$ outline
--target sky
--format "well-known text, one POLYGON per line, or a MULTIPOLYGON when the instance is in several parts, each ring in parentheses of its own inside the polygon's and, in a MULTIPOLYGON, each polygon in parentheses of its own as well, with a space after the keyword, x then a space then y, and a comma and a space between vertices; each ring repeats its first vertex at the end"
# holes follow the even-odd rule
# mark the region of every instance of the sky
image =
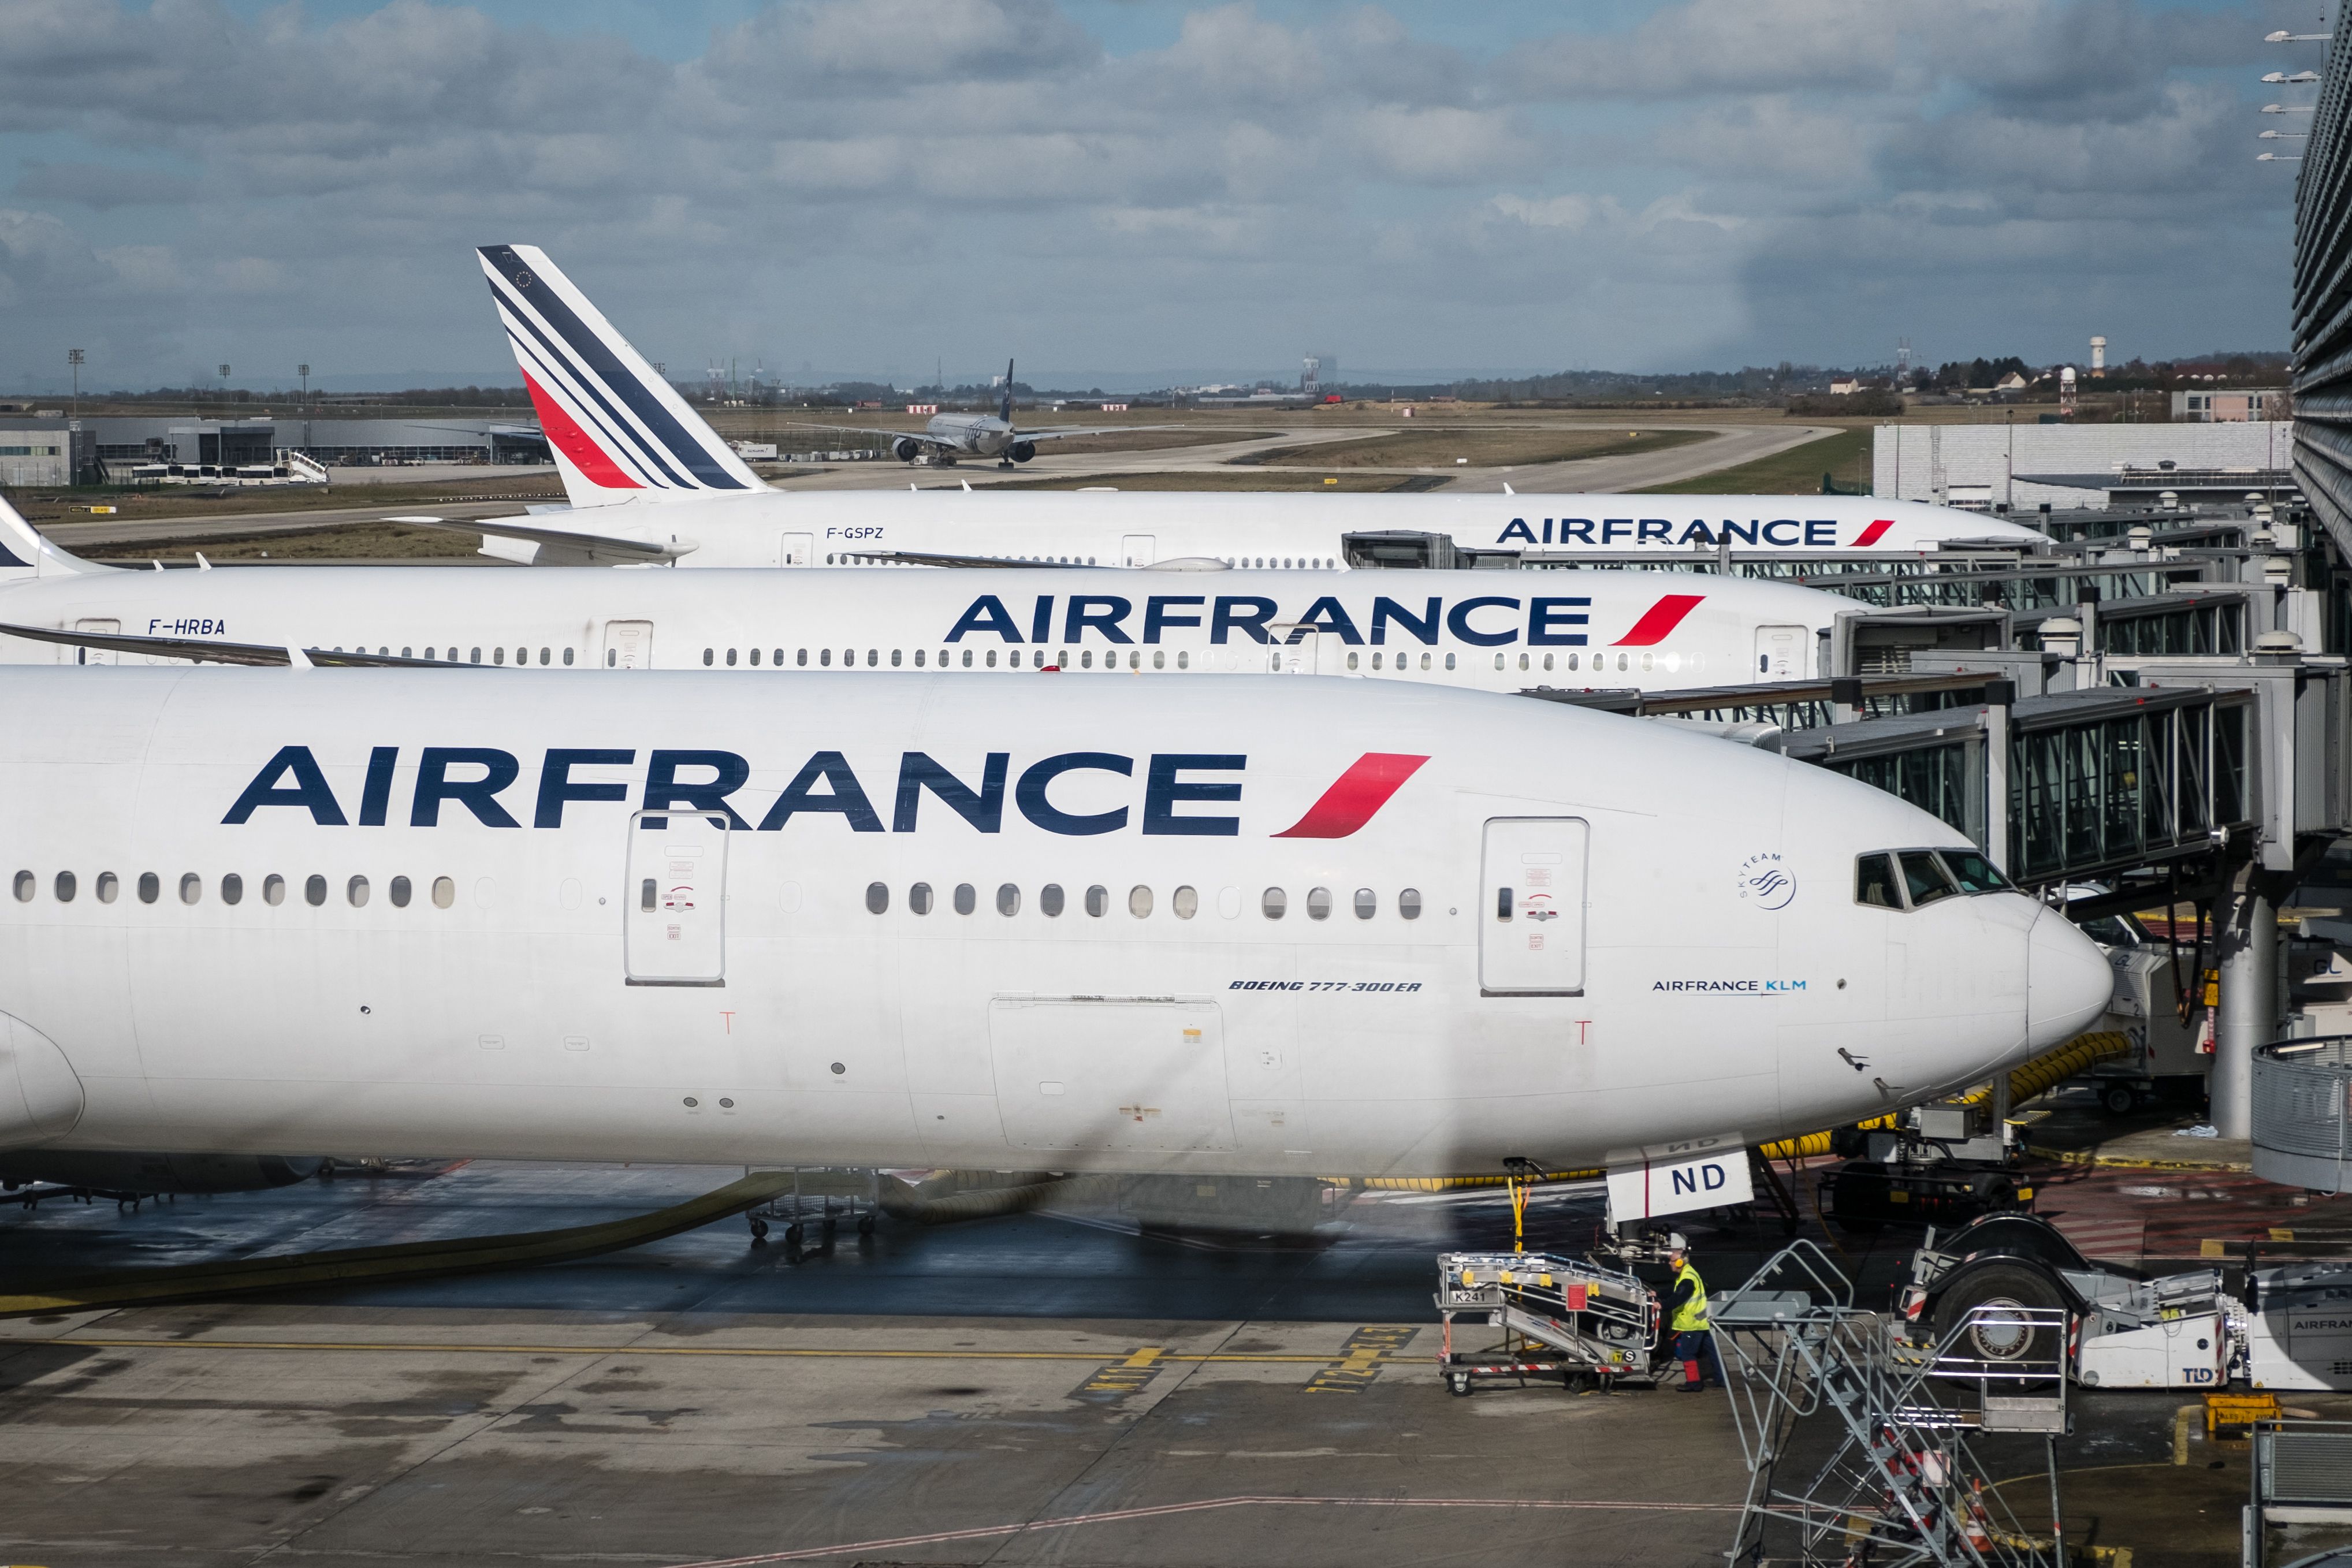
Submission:
POLYGON ((68 348, 86 350, 85 387, 230 384, 358 388, 514 379, 472 248, 498 241, 540 245, 642 350, 678 376, 729 361, 788 379, 980 380, 1018 355, 1024 382, 1127 388, 1289 373, 1308 351, 1336 356, 1342 379, 1891 362, 1903 337, 1919 358, 2082 359, 2098 332, 2115 361, 2285 346, 2294 162, 2258 163, 2265 101, 2311 102, 2259 77, 2322 64, 2317 45, 2264 45, 2265 32, 2315 30, 2322 0, 1528 0, 1192 4, 1171 0, 530 0, 467 5, 414 0, 0 0, 0 388, 62 390, 68 348))

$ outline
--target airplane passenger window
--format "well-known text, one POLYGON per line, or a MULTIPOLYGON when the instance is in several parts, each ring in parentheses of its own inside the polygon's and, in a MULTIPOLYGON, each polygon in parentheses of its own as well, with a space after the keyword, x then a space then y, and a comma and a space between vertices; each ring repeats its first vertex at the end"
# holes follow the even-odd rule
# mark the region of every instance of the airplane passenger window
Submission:
POLYGON ((927 915, 931 910, 933 899, 933 889, 926 883, 917 883, 908 889, 908 906, 910 913, 919 915, 927 915))
POLYGON ((2012 885, 1984 856, 1971 850, 1947 849, 1940 852, 1940 858, 1964 891, 1969 894, 2005 890, 2012 885))
POLYGON ((1418 890, 1413 888, 1405 888, 1400 892, 1398 898, 1398 912, 1401 917, 1407 920, 1418 919, 1422 912, 1422 897, 1418 890))
POLYGON ((1506 668, 1506 655, 1498 653, 1494 656, 1494 666, 1497 671, 1506 668))
POLYGON ((999 915, 1013 916, 1020 913, 1021 894, 1017 884, 1001 884, 996 893, 996 909, 999 915))
POLYGON ((903 657, 903 651, 894 648, 891 652, 890 664, 895 668, 901 667, 903 657))
POLYGON ((1640 665, 1643 672, 1647 673, 1654 669, 1654 654, 1645 651, 1640 657, 1640 665))
POLYGON ((607 649, 606 663, 608 668, 615 667, 617 660, 617 649, 607 649))
POLYGON ((1152 658, 1152 664, 1155 669, 1164 668, 1166 664, 1166 657, 1164 650, 1155 650, 1152 658))
POLYGON ((1145 918, 1150 915, 1153 904, 1152 890, 1148 886, 1139 884, 1131 888, 1128 901, 1130 915, 1137 918, 1145 918))
POLYGON ((244 887, 241 874, 231 873, 224 875, 221 880, 220 890, 221 898, 226 904, 236 905, 241 902, 244 887))
POLYGON ((707 646, 702 652, 702 663, 707 667, 713 665, 715 650, 707 646))
POLYGON ((640 891, 640 913, 652 913, 656 907, 656 880, 649 877, 642 880, 640 891))
POLYGON ((1575 653, 1571 653, 1567 655, 1567 668, 1571 671, 1577 670, 1580 666, 1580 655, 1575 653))
POLYGON ((804 648, 797 650, 796 664, 800 666, 805 667, 808 663, 808 650, 804 648))
POLYGON ((870 883, 866 892, 866 905, 870 913, 878 915, 887 912, 889 901, 889 890, 886 883, 879 882, 870 883))
POLYGON ((913 660, 915 667, 919 668, 925 667, 927 650, 916 649, 913 660))
POLYGON ((565 667, 572 666, 574 663, 574 650, 567 646, 562 653, 562 663, 565 667))
POLYGON ((1093 668, 1094 656, 1092 650, 1082 650, 1081 656, 1081 668, 1093 668))
POLYGON ((1542 668, 1549 673, 1555 668, 1555 655, 1548 653, 1543 656, 1542 668))
POLYGON ((832 652, 830 648, 819 649, 819 664, 821 667, 830 667, 832 663, 832 652))
POLYGON ((1108 895, 1106 888, 1098 884, 1088 886, 1085 894, 1084 903, 1085 911, 1090 916, 1098 918, 1106 915, 1108 907, 1108 895))
POLYGON ((194 905, 201 901, 203 885, 201 875, 191 873, 183 874, 179 883, 179 896, 184 905, 194 905))
POLYGON ((142 903, 152 904, 160 897, 160 878, 152 872, 141 874, 138 884, 138 895, 142 903))
POLYGON ((986 666, 992 668, 996 667, 998 661, 998 652, 992 649, 986 652, 985 658, 986 666))
POLYGON ((959 883, 952 893, 952 906, 959 915, 971 915, 976 908, 976 889, 970 883, 959 883))
POLYGON ((1171 894, 1171 909, 1177 918, 1190 920, 1197 915, 1199 904, 1199 896, 1196 889, 1188 885, 1181 885, 1171 894))
POLYGON ((1177 666, 1180 670, 1189 668, 1189 651, 1180 650, 1177 656, 1177 666))
POLYGON ((264 878, 262 892, 264 904, 273 907, 282 904, 285 897, 286 884, 283 877, 273 873, 264 878))
POLYGON ((413 657, 412 652, 410 647, 404 645, 402 651, 401 657, 404 659, 413 657))
MULTIPOLYGON (((1347 668, 1353 671, 1359 667, 1359 654, 1351 650, 1347 655, 1347 668)), ((1379 666, 1378 662, 1380 655, 1376 653, 1373 656, 1375 661, 1373 666, 1376 670, 1379 666)))
POLYGON ((370 883, 364 875, 354 875, 347 882, 347 901, 354 908, 365 906, 370 896, 370 883))
POLYGON ((973 667, 973 653, 971 650, 967 649, 962 651, 961 661, 962 666, 966 668, 973 667))
POLYGON ((1444 668, 1450 671, 1456 668, 1456 654, 1451 651, 1445 654, 1444 663, 1444 668))
POLYGON ((447 909, 454 904, 455 895, 454 880, 446 876, 436 877, 432 885, 432 901, 436 908, 447 909))
POLYGON ((730 647, 727 652, 726 664, 728 667, 735 667, 738 662, 738 650, 730 647))
POLYGON ((1129 655, 1129 669, 1138 671, 1140 667, 1140 651, 1131 651, 1129 655))
POLYGON ((120 881, 116 874, 110 872, 101 872, 96 879, 95 889, 96 895, 101 903, 110 904, 118 899, 120 889, 120 881))
MULTIPOLYGON (((492 661, 495 665, 503 665, 505 659, 505 650, 502 644, 492 649, 492 661)), ((709 662, 707 649, 706 651, 706 663, 709 662)))
POLYGON ((548 665, 551 662, 551 650, 546 646, 540 648, 539 664, 542 666, 548 665))
POLYGON ((879 661, 879 650, 870 649, 867 652, 866 664, 868 667, 874 667, 877 665, 879 661))
POLYGON ((429 662, 436 660, 436 652, 433 646, 428 645, 424 652, 423 658, 429 662))
POLYGON ((1282 919, 1286 912, 1287 903, 1286 891, 1278 887, 1269 887, 1262 894, 1261 911, 1266 919, 1282 919))
POLYGON ((1898 858, 1912 908, 1920 908, 1946 897, 1957 895, 1959 890, 1934 854, 1925 850, 1901 852, 1898 858))
POLYGON ((1328 888, 1318 886, 1310 890, 1306 900, 1306 912, 1311 920, 1320 921, 1328 918, 1331 913, 1333 904, 1333 895, 1328 888))
POLYGON ((68 871, 61 871, 56 874, 54 884, 56 899, 60 903, 70 903, 76 897, 79 884, 75 873, 68 871))
POLYGON ((1898 909, 1903 907, 1891 857, 1884 853, 1864 854, 1857 858, 1855 902, 1867 906, 1898 909))
POLYGON ((404 876, 394 876, 388 884, 388 895, 393 905, 399 908, 405 908, 411 901, 412 886, 409 877, 404 876))
POLYGON ((477 645, 471 649, 469 662, 478 664, 481 662, 481 649, 477 645))
POLYGON ((306 878, 304 892, 306 903, 312 906, 322 906, 326 900, 328 889, 324 875, 313 874, 306 878))
POLYGON ((1059 884, 1048 883, 1040 888, 1039 905, 1040 912, 1049 917, 1057 917, 1064 912, 1065 904, 1064 890, 1059 884))
POLYGON ((1518 666, 1520 670, 1524 671, 1529 668, 1530 661, 1530 655, 1525 653, 1521 653, 1518 657, 1518 666))
POLYGON ((1360 888, 1353 895, 1353 908, 1356 917, 1361 920, 1370 920, 1377 915, 1378 896, 1374 891, 1368 888, 1360 888))

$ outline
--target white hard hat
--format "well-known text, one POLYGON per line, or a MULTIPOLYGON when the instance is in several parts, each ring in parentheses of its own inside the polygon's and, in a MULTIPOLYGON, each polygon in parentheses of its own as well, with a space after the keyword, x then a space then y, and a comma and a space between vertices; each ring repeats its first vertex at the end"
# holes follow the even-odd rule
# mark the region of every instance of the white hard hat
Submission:
POLYGON ((1685 1253, 1689 1250, 1686 1238, 1681 1232, 1669 1232, 1667 1245, 1669 1253, 1685 1253))

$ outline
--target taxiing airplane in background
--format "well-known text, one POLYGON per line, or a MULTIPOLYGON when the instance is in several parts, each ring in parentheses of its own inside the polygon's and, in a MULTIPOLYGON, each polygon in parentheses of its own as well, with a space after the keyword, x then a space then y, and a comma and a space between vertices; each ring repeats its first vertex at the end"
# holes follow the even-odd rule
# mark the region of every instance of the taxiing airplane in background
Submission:
POLYGON ((450 671, 0 671, 0 817, 11 823, 0 907, 0 1148, 267 1155, 290 1147, 533 1158, 1404 1176, 1678 1162, 1706 1150, 1745 1185, 1744 1145, 1882 1113, 1974 1082, 2077 1033, 2109 1000, 2105 960, 2060 914, 2009 889, 1954 829, 1884 792, 1827 771, 1641 721, 1473 693, 1445 698, 1372 681, 1230 681, 961 683, 935 674, 732 681, 661 673, 587 682, 515 671, 488 684, 450 671), (1951 896, 1894 908, 1860 894, 1894 876, 1893 860, 1951 896))
POLYGON ((995 415, 952 413, 935 413, 922 433, 869 427, 814 424, 800 427, 847 432, 887 438, 893 455, 902 462, 952 465, 961 457, 995 458, 1004 469, 1034 459, 1039 441, 1160 428, 1150 426, 1017 428, 1013 423, 1013 361, 1008 359, 999 411, 995 415))
POLYGON ((788 494, 768 488, 541 250, 526 246, 488 246, 478 252, 496 305, 563 479, 571 510, 459 523, 425 516, 407 520, 488 533, 485 552, 549 565, 824 566, 1025 562, 1131 567, 1186 557, 1276 570, 1346 568, 1355 549, 1404 545, 1419 535, 1460 549, 1566 562, 1592 556, 1698 559, 1727 550, 1868 560, 1980 544, 2028 549, 2048 541, 2035 529, 1975 514, 1872 497, 1556 495, 1552 496, 842 491, 788 494))

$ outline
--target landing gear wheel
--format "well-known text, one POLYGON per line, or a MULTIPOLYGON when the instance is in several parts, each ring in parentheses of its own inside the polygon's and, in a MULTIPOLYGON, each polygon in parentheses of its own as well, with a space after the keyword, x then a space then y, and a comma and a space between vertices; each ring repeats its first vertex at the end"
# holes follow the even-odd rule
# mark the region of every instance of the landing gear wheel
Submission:
POLYGON ((1448 1377, 1447 1384, 1449 1393, 1454 1396, 1462 1397, 1468 1397, 1472 1391, 1470 1376, 1465 1373, 1454 1373, 1448 1377))
POLYGON ((1936 1336, 1960 1373, 2017 1373, 2035 1365, 2054 1366, 2063 1353, 2060 1321, 2028 1322, 2011 1312, 2022 1308, 2048 1320, 2066 1304, 2058 1285, 2042 1270, 2022 1263, 1997 1262, 1970 1271, 1944 1292, 1936 1308, 1936 1336))
POLYGON ((753 1245, 763 1245, 768 1234, 769 1228, 765 1220, 754 1218, 748 1222, 753 1245))
POLYGON ((786 1228, 783 1236, 784 1244, 790 1249, 800 1250, 805 1245, 805 1234, 803 1225, 797 1220, 786 1228))
POLYGON ((2109 1114, 2119 1116, 2127 1114, 2137 1106, 2137 1095, 2128 1085, 2117 1083, 2105 1089, 2101 1097, 2103 1106, 2109 1114))
POLYGON ((877 1226, 876 1218, 872 1212, 861 1214, 858 1218, 856 1228, 859 1237, 871 1237, 876 1233, 877 1226))

